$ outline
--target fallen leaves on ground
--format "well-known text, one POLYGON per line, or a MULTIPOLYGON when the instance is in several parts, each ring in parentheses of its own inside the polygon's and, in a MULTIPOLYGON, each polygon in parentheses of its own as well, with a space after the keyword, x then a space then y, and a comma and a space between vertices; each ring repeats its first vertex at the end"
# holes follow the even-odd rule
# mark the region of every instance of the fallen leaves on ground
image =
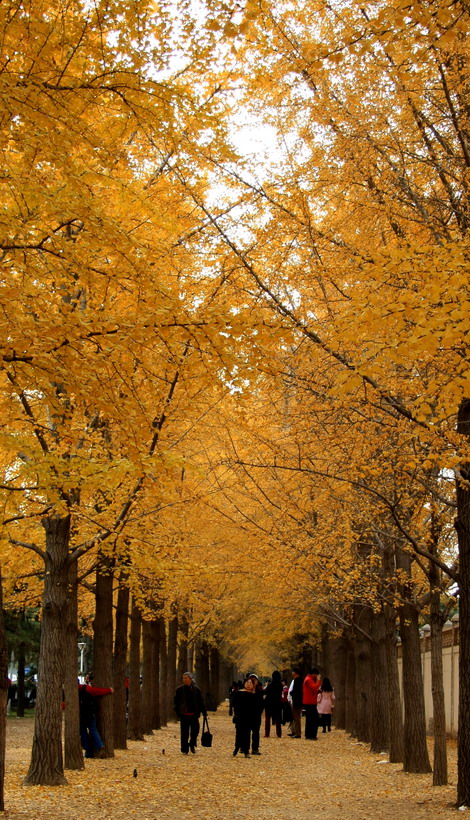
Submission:
POLYGON ((33 726, 33 719, 8 718, 5 802, 7 820, 164 820, 186 818, 214 820, 239 820, 253 817, 257 820, 304 820, 424 820, 456 817, 456 743, 448 741, 450 786, 432 787, 432 775, 405 774, 400 764, 389 764, 384 756, 371 754, 366 745, 360 744, 342 731, 320 734, 317 742, 288 738, 285 726, 282 738, 261 739, 261 757, 232 756, 234 729, 225 704, 209 718, 214 738, 212 748, 198 748, 195 755, 182 755, 179 748, 179 726, 173 723, 140 742, 129 742, 128 750, 117 750, 115 758, 107 760, 85 760, 85 769, 79 772, 67 771, 68 785, 63 787, 23 787, 22 782, 29 765, 33 726))

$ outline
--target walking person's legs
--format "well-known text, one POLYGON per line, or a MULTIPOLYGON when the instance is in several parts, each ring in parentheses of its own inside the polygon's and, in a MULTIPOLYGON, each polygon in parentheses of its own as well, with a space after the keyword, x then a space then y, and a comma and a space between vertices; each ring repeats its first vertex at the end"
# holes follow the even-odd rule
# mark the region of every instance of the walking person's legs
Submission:
POLYGON ((190 722, 190 718, 183 715, 180 719, 180 730, 181 752, 184 754, 188 754, 189 750, 189 744, 190 722))
POLYGON ((293 706, 293 728, 292 732, 294 737, 301 737, 302 733, 301 724, 301 720, 302 708, 293 706))
POLYGON ((265 730, 264 737, 269 738, 270 736, 270 732, 271 716, 269 711, 266 707, 265 710, 265 730))
POLYGON ((194 753, 197 745, 197 739, 199 734, 200 728, 200 724, 198 718, 192 716, 190 726, 190 738, 189 743, 191 751, 194 753))
POLYGON ((312 717, 313 735, 313 739, 317 739, 318 730, 319 722, 319 717, 317 708, 316 704, 312 706, 312 717))
POLYGON ((252 749, 252 753, 256 754, 259 753, 260 739, 261 718, 257 720, 252 729, 251 741, 252 749))
POLYGON ((305 705, 305 739, 311 739, 315 736, 313 720, 313 705, 305 705))

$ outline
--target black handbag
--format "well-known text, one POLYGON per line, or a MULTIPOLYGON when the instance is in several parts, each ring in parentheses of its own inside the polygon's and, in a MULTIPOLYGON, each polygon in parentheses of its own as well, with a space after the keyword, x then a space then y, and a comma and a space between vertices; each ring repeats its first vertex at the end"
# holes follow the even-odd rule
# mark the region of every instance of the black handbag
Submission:
POLYGON ((212 747, 212 740, 213 736, 209 729, 209 725, 208 723, 207 716, 204 716, 203 723, 201 738, 201 746, 206 747, 212 747))

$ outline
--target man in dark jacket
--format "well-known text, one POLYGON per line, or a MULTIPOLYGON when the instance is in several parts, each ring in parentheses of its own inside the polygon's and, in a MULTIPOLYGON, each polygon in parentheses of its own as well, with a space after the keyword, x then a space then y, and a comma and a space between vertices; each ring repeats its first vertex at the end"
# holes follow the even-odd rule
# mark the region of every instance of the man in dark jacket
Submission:
POLYGON ((200 728, 199 719, 200 715, 206 716, 207 712, 204 703, 201 691, 195 684, 192 677, 188 671, 183 674, 183 685, 177 688, 174 697, 174 709, 176 714, 180 721, 181 750, 182 754, 188 754, 189 748, 194 755, 200 728))

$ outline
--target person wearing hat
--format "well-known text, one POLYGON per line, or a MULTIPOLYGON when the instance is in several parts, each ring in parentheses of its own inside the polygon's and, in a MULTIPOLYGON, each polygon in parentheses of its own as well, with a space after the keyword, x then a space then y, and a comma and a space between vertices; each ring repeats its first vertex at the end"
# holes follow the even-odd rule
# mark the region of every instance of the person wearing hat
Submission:
POLYGON ((263 687, 259 681, 258 677, 255 673, 251 673, 248 677, 253 683, 255 696, 256 696, 256 715, 254 721, 251 735, 252 753, 254 755, 262 755, 259 750, 260 740, 260 733, 263 709, 264 709, 264 698, 263 687))

